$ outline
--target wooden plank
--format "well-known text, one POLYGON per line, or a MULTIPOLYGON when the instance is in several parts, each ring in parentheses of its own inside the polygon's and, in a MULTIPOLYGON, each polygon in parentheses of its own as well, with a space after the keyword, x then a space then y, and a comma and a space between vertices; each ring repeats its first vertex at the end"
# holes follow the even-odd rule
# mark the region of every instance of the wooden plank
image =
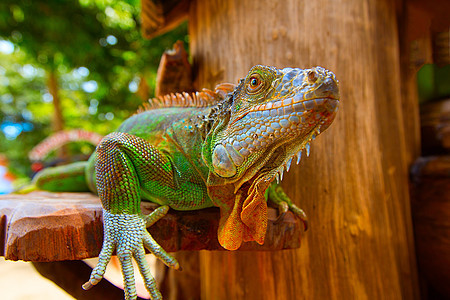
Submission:
POLYGON ((165 51, 162 56, 158 67, 155 90, 155 95, 156 97, 178 92, 182 91, 189 93, 194 92, 191 66, 188 60, 188 55, 184 47, 184 43, 182 41, 178 41, 173 45, 173 49, 165 51))
MULTIPOLYGON (((450 299, 450 287, 448 283, 450 282, 450 192, 450 155, 445 156, 422 157, 415 162, 412 169, 413 185, 412 184, 413 198, 412 212, 414 221, 417 255, 420 273, 425 279, 429 289, 436 291, 442 295, 440 299, 450 299)), ((435 299, 430 296, 430 299, 435 299)))
POLYGON ((27 195, 5 195, 0 197, 0 215, 5 220, 1 229, 5 234, 4 243, 0 246, 4 250, 3 254, 6 259, 15 260, 38 261, 44 262, 80 259, 97 256, 101 247, 103 234, 101 224, 101 205, 98 198, 90 194, 70 193, 56 193, 38 192, 27 195))
POLYGON ((444 99, 440 101, 427 103, 421 106, 420 116, 421 122, 422 148, 422 155, 427 156, 432 155, 449 153, 450 149, 450 99, 444 99))
POLYGON ((158 0, 145 0, 141 2, 142 35, 148 39, 157 36, 166 32, 180 24, 182 21, 186 20, 189 7, 190 0, 166 0, 162 1, 158 0))
POLYGON ((308 215, 311 225, 301 249, 276 252, 200 252, 202 299, 413 299, 419 298, 408 188, 408 163, 412 149, 407 148, 406 138, 409 134, 402 120, 409 117, 404 111, 417 111, 412 101, 402 102, 397 19, 394 2, 374 0, 260 1, 238 1, 198 0, 192 2, 189 19, 191 48, 196 74, 196 86, 210 88, 219 82, 235 82, 244 76, 252 65, 263 64, 281 67, 309 67, 319 65, 334 71, 340 82, 342 104, 334 124, 313 143, 311 156, 285 175, 283 185, 287 193, 308 215))
MULTIPOLYGON (((103 237, 102 214, 101 203, 97 197, 88 193, 58 193, 37 192, 26 195, 10 195, 0 196, 0 243, 1 255, 10 260, 21 260, 41 262, 68 260, 78 260, 97 256, 100 251, 103 237)), ((168 215, 152 226, 149 230, 152 235, 164 249, 170 252, 185 250, 223 250, 217 240, 217 232, 219 216, 219 210, 214 208, 189 212, 179 212, 170 210, 168 215)), ((289 212, 276 224, 277 214, 276 209, 271 209, 269 216, 268 238, 265 244, 261 246, 253 242, 245 244, 242 250, 276 250, 288 248, 296 248, 300 246, 300 239, 303 233, 303 224, 289 212)), ((157 206, 148 202, 142 202, 142 212, 147 215, 157 206)))
MULTIPOLYGON (((432 31, 437 32, 447 30, 450 25, 449 10, 450 12, 450 2, 447 0, 431 0, 427 1, 419 0, 407 0, 405 1, 408 6, 421 11, 422 15, 425 15, 429 17, 429 22, 428 29, 432 31)), ((420 32, 420 28, 418 31, 420 32)))

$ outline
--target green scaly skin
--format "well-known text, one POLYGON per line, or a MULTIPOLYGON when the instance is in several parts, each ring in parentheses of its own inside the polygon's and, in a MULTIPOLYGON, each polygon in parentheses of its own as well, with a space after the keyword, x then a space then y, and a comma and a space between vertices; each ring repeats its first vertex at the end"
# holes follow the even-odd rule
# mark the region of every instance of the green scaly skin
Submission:
MULTIPOLYGON (((267 226, 267 199, 277 205, 282 213, 290 209, 306 224, 306 217, 303 211, 295 206, 274 180, 282 180, 284 170, 289 170, 293 160, 299 162, 303 150, 309 156, 310 142, 330 125, 335 116, 339 101, 338 83, 334 74, 320 67, 305 70, 286 68, 282 70, 264 66, 254 66, 243 80, 235 87, 228 84, 218 86, 214 92, 207 90, 193 95, 183 94, 170 95, 160 99, 161 103, 155 108, 142 111, 126 120, 117 131, 105 137, 98 146, 95 153, 84 166, 87 183, 91 191, 98 193, 103 205, 105 234, 99 262, 92 272, 90 279, 83 287, 88 289, 100 281, 112 254, 115 249, 122 265, 126 299, 136 299, 133 270, 131 260, 135 258, 152 299, 162 299, 144 258, 144 246, 170 267, 178 269, 179 263, 163 250, 145 229, 164 216, 169 208, 180 210, 195 210, 213 206, 220 207, 219 243, 226 249, 235 250, 245 241, 254 241, 263 244, 267 226), (142 199, 162 205, 147 217, 141 214, 140 203, 142 199)), ((45 170, 36 180, 37 185, 51 190, 51 179, 53 175, 58 186, 58 176, 45 170)), ((79 165, 76 172, 67 172, 63 177, 67 179, 72 174, 75 179, 79 177, 79 165)))

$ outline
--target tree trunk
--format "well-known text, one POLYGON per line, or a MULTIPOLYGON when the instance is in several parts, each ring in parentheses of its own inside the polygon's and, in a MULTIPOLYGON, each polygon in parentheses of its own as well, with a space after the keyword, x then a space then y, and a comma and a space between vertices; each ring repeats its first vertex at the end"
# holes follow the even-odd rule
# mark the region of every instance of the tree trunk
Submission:
MULTIPOLYGON (((53 118, 52 122, 53 132, 58 132, 64 129, 64 121, 59 93, 58 79, 55 69, 51 69, 48 74, 48 84, 47 82, 49 92, 52 96, 52 100, 54 109, 53 118)), ((68 155, 67 151, 67 146, 64 145, 55 151, 58 157, 63 159, 67 159, 68 155)))
MULTIPOLYGON (((246 74, 252 65, 263 64, 281 67, 309 67, 319 65, 335 72, 340 81, 341 106, 334 124, 313 143, 311 156, 286 174, 283 186, 296 204, 303 208, 309 216, 311 226, 300 249, 269 252, 201 252, 200 258, 202 299, 415 299, 419 297, 408 192, 408 162, 417 149, 408 149, 415 133, 405 131, 405 114, 402 105, 413 106, 417 104, 410 101, 402 101, 398 35, 395 5, 392 1, 366 0, 268 1, 238 1, 198 0, 192 2, 189 19, 191 50, 194 60, 197 87, 211 87, 220 82, 235 82, 246 74)), ((408 107, 407 111, 418 111, 413 107, 408 107)))
POLYGON ((53 100, 54 111, 53 120, 53 131, 56 132, 63 130, 64 126, 64 122, 59 94, 58 80, 57 79, 56 71, 52 69, 48 74, 48 88, 49 92, 52 96, 53 100))

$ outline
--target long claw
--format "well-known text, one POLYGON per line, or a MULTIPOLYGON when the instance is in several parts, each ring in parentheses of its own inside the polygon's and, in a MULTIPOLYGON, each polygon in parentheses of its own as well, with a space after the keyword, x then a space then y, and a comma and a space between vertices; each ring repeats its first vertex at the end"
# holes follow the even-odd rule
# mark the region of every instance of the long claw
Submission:
POLYGON ((302 221, 304 226, 304 230, 307 231, 309 227, 308 219, 305 213, 302 209, 298 207, 294 204, 292 204, 290 208, 291 211, 302 221))
POLYGON ((307 220, 302 220, 303 222, 305 232, 306 231, 309 229, 309 221, 307 220))
POLYGON ((82 285, 82 287, 84 290, 88 290, 92 288, 94 285, 95 284, 93 284, 89 281, 85 283, 82 285))

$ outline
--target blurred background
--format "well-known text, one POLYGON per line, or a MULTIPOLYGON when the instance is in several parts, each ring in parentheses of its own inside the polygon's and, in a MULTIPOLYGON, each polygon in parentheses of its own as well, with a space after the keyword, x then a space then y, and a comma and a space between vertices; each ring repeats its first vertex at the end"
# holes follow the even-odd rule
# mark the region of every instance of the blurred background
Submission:
POLYGON ((135 111, 143 101, 154 95, 156 73, 162 53, 171 47, 177 39, 188 43, 186 22, 169 33, 150 40, 142 38, 140 24, 140 1, 76 0, 57 0, 33 1, 1 0, 0 8, 0 194, 8 193, 15 187, 26 184, 37 171, 48 166, 86 158, 96 146, 82 139, 78 142, 65 145, 63 151, 55 144, 31 162, 29 156, 32 149, 47 137, 58 131, 77 128, 89 133, 107 134, 135 111))

